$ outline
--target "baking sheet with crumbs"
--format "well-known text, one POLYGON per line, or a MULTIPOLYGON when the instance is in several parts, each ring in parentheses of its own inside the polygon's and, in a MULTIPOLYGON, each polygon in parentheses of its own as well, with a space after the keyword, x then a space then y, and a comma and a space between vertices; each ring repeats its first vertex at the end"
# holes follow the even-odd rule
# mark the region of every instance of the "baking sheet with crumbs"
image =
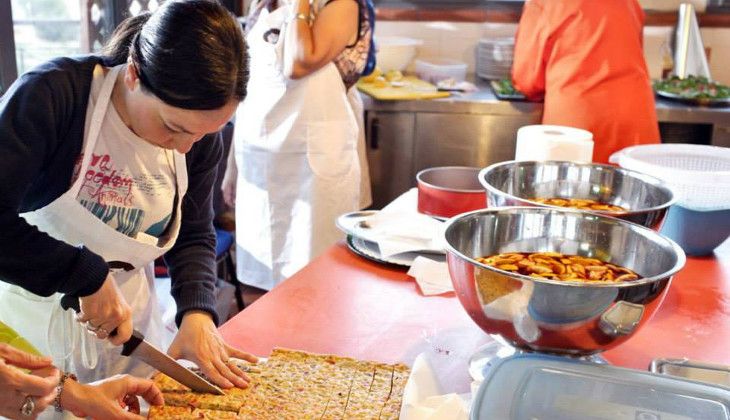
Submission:
POLYGON ((318 419, 362 418, 399 419, 404 389, 411 369, 401 364, 387 364, 331 355, 323 355, 276 348, 266 362, 247 366, 251 379, 250 386, 245 389, 235 388, 224 390, 225 396, 195 393, 163 374, 158 374, 154 379, 164 396, 166 406, 150 408, 148 418, 160 420, 179 419, 268 419, 275 413, 275 418, 318 419))

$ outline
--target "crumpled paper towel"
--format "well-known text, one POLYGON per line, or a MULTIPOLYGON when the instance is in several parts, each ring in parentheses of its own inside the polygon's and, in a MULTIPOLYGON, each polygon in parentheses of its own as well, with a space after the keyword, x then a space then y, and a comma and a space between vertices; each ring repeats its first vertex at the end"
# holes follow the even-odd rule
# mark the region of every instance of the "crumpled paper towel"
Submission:
POLYGON ((453 393, 442 395, 433 371, 424 354, 420 354, 414 361, 409 379, 404 390, 400 420, 468 420, 469 409, 467 404, 460 395, 453 393))
POLYGON ((390 256, 406 252, 422 251, 444 253, 443 236, 443 223, 431 217, 414 212, 398 211, 381 211, 361 223, 359 229, 362 233, 362 237, 377 243, 382 256, 386 258, 390 256))
POLYGON ((441 294, 454 291, 453 284, 449 275, 447 263, 432 260, 422 256, 417 256, 413 262, 407 274, 415 279, 422 293, 427 296, 441 294))

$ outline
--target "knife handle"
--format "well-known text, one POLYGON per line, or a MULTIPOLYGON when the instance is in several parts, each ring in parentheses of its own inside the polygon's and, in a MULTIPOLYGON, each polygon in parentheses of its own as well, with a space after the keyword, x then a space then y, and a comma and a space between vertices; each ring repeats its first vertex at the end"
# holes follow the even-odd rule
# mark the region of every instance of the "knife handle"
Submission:
POLYGON ((142 333, 135 329, 132 334, 129 340, 123 344, 121 355, 129 357, 139 345, 143 342, 145 337, 142 333))
MULTIPOLYGON (((122 355, 129 356, 138 346, 144 339, 144 335, 140 332, 133 329, 133 333, 129 340, 123 344, 122 355)), ((65 295, 61 298, 61 306, 64 310, 73 309, 76 313, 80 313, 80 301, 77 296, 65 295)), ((116 328, 110 332, 109 337, 115 336, 118 333, 116 328)))

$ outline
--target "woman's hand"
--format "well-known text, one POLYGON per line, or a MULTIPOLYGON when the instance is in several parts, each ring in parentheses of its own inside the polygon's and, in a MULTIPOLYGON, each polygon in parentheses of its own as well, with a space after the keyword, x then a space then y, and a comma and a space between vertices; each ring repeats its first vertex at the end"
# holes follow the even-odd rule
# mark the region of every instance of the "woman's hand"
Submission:
POLYGON ((72 380, 66 380, 61 396, 61 406, 65 409, 72 412, 76 417, 110 420, 122 419, 127 420, 144 418, 139 415, 140 406, 137 396, 141 396, 152 405, 164 405, 164 400, 161 392, 152 381, 125 375, 118 375, 95 383, 84 385, 72 380))
POLYGON ((197 364, 203 373, 216 384, 224 388, 230 388, 234 386, 244 388, 248 386, 249 378, 243 371, 233 364, 228 363, 230 356, 256 363, 258 359, 254 356, 230 346, 223 340, 214 323, 210 314, 200 311, 190 311, 185 314, 178 332, 169 349, 167 354, 176 359, 184 358, 197 364))
POLYGON ((119 290, 114 279, 110 273, 101 288, 93 294, 79 298, 81 310, 76 319, 82 323, 87 323, 87 328, 101 339, 109 338, 110 343, 118 346, 129 340, 133 330, 131 309, 119 290), (108 336, 114 329, 118 329, 116 335, 108 336))
POLYGON ((60 378, 60 372, 52 366, 50 359, 36 356, 19 350, 5 343, 0 343, 0 415, 13 419, 21 419, 34 418, 54 401, 55 395, 55 389, 60 378), (21 414, 21 408, 25 403, 28 396, 32 397, 34 409, 30 417, 21 414), (21 369, 28 369, 32 373, 26 373, 21 369))

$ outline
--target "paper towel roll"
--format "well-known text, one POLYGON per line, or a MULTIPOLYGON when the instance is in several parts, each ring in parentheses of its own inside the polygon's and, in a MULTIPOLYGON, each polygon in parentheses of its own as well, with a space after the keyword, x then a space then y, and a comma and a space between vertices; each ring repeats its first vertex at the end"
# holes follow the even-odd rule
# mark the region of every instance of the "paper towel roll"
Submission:
POLYGON ((539 161, 550 160, 581 162, 588 163, 592 161, 593 147, 593 134, 586 130, 571 127, 551 125, 530 125, 519 128, 517 134, 515 160, 535 160, 539 161))

